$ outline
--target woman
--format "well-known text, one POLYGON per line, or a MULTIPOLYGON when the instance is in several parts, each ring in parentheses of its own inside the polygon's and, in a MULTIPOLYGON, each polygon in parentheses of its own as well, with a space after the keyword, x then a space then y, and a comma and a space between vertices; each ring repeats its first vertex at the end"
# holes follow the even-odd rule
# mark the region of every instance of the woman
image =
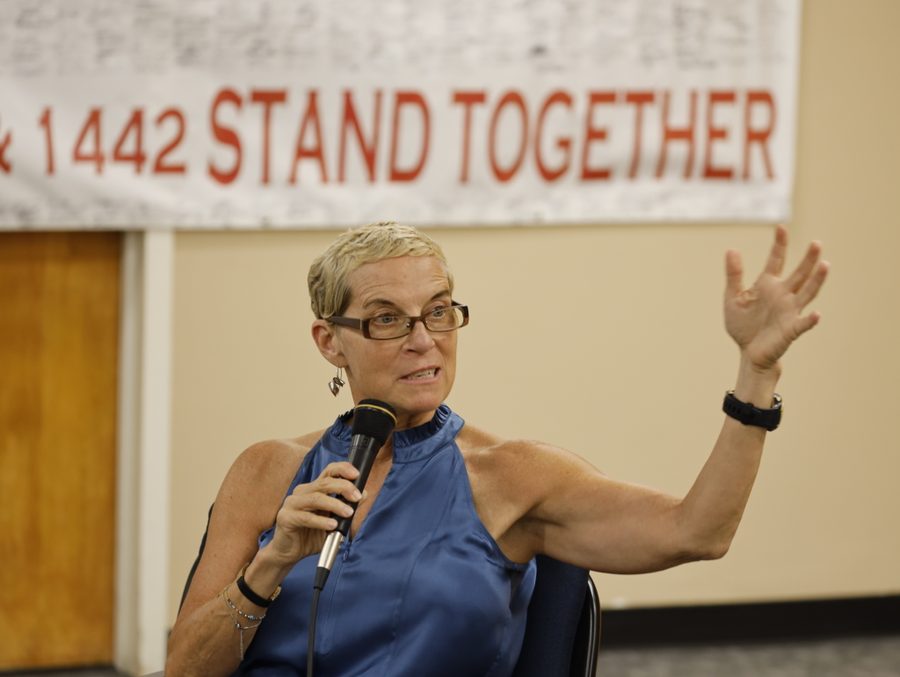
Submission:
POLYGON ((454 383, 457 330, 468 322, 468 311, 453 300, 453 280, 440 246, 417 230, 395 224, 376 224, 342 234, 311 267, 309 278, 315 345, 338 372, 329 387, 340 388, 344 372, 355 403, 370 397, 389 403, 397 412, 397 429, 379 451, 362 496, 352 483, 359 473, 347 460, 351 411, 329 428, 294 439, 264 442, 249 448, 236 460, 222 484, 211 519, 206 547, 170 639, 167 675, 304 674, 308 617, 316 556, 338 517, 353 516, 351 530, 323 593, 317 619, 316 675, 508 675, 516 662, 534 578, 533 556, 542 553, 591 570, 620 573, 652 572, 686 562, 723 557, 737 528, 758 468, 766 432, 780 417, 780 399, 774 394, 782 356, 793 341, 818 323, 819 315, 802 311, 817 294, 829 270, 814 242, 792 275, 782 278, 788 234, 779 226, 765 270, 751 288, 743 289, 740 255, 730 251, 726 258, 725 325, 741 352, 737 381, 726 402, 727 416, 709 459, 684 499, 609 479, 575 455, 547 444, 505 440, 465 422, 443 404, 454 383), (340 498, 359 503, 355 512, 340 498))

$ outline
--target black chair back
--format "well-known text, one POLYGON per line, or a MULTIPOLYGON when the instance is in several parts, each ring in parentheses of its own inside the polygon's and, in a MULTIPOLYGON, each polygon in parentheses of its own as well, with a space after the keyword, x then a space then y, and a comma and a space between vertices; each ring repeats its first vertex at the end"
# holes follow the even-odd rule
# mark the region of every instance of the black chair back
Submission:
POLYGON ((595 677, 599 647, 600 613, 599 597, 588 571, 545 556, 538 556, 535 589, 529 607, 525 634, 521 653, 512 677, 595 677))

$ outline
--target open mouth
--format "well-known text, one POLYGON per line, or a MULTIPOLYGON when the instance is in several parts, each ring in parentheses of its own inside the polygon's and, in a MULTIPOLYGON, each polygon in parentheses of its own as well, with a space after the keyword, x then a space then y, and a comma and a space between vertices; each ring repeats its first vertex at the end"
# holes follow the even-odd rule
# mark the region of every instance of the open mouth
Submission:
POLYGON ((436 376, 440 369, 436 367, 430 367, 409 374, 403 377, 402 380, 409 381, 418 381, 432 379, 436 376))

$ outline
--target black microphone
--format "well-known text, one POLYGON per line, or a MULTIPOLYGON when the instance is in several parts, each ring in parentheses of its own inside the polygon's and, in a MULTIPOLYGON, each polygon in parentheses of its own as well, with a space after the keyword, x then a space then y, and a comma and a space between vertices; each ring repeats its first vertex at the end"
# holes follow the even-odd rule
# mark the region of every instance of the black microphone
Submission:
MULTIPOLYGON (((382 401, 371 399, 364 399, 355 407, 349 460, 351 464, 359 470, 359 475, 354 484, 361 493, 364 488, 371 468, 378 451, 384 444, 397 422, 395 411, 392 406, 382 401)), ((323 588, 337 555, 340 545, 348 533, 352 520, 352 516, 338 519, 338 527, 327 535, 317 566, 314 587, 320 590, 323 588)), ((355 509, 356 504, 341 498, 355 509)))

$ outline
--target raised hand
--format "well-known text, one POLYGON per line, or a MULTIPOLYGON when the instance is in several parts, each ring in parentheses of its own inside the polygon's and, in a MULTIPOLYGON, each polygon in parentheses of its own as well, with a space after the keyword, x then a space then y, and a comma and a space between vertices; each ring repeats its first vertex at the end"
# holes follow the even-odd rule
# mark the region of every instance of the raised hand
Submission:
POLYGON ((749 289, 743 287, 743 269, 740 254, 730 249, 726 255, 726 284, 724 304, 724 315, 726 329, 755 370, 764 371, 774 368, 793 341, 818 323, 821 315, 817 312, 804 313, 805 307, 816 297, 828 274, 829 263, 821 260, 821 244, 815 241, 811 243, 803 259, 787 278, 781 277, 785 262, 788 238, 786 229, 780 225, 776 228, 775 239, 764 270, 749 289))

